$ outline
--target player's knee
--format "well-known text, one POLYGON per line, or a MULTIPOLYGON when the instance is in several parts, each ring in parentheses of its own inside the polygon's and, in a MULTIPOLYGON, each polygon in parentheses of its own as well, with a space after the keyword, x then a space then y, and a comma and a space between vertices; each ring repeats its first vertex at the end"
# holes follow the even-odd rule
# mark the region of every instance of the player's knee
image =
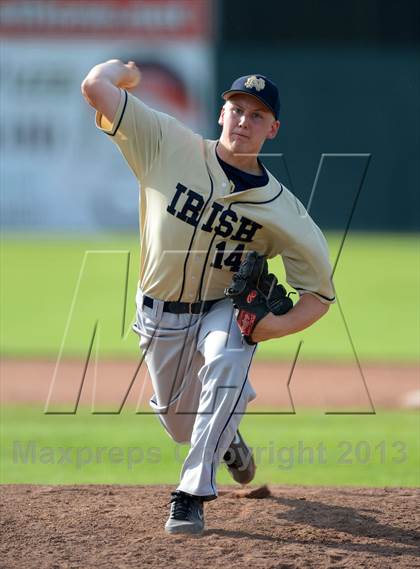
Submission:
POLYGON ((176 433, 170 436, 172 437, 173 441, 179 444, 186 444, 190 443, 190 437, 187 437, 186 434, 176 433))
POLYGON ((192 433, 190 429, 182 428, 181 429, 178 425, 177 428, 173 428, 167 427, 167 430, 174 442, 181 444, 190 442, 192 433))
POLYGON ((188 415, 180 415, 175 413, 169 412, 165 418, 163 422, 166 429, 171 438, 177 443, 189 443, 191 439, 193 423, 187 420, 188 415))

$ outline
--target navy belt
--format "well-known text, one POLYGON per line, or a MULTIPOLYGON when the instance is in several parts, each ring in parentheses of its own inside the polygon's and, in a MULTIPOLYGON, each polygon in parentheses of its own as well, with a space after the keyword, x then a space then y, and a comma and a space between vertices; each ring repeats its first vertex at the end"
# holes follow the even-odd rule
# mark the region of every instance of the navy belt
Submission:
MULTIPOLYGON (((177 314, 189 313, 190 314, 198 314, 209 311, 213 304, 223 299, 214 299, 216 300, 203 301, 192 303, 191 304, 184 302, 169 301, 165 301, 163 307, 163 311, 172 313, 177 314)), ((143 298, 143 305, 153 309, 154 303, 154 299, 145 295, 143 298)))

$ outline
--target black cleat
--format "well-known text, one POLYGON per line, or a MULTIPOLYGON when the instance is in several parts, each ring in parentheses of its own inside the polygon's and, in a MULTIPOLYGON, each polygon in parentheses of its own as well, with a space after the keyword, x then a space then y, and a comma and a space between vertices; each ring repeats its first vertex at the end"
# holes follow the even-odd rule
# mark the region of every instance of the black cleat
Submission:
POLYGON ((255 476, 256 467, 252 452, 246 444, 239 431, 237 431, 236 435, 225 454, 223 459, 231 475, 235 481, 241 484, 247 484, 252 481, 255 476))
POLYGON ((203 502, 202 497, 190 495, 177 489, 177 491, 171 493, 171 506, 170 515, 165 525, 165 531, 170 534, 201 534, 204 529, 204 523, 203 502))

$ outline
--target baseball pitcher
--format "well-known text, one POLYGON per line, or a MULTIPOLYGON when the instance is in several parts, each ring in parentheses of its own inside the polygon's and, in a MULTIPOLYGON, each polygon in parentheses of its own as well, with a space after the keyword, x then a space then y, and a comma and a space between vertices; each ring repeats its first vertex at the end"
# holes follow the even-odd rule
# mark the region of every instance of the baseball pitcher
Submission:
POLYGON ((135 330, 149 370, 154 392, 150 404, 173 441, 190 445, 177 488, 171 495, 170 514, 165 526, 167 533, 199 534, 204 530, 204 503, 217 497, 216 472, 220 463, 225 463, 234 480, 242 484, 250 482, 255 474, 255 461, 238 428, 247 405, 256 396, 249 379, 249 371, 258 342, 301 331, 322 317, 335 299, 325 238, 300 202, 267 170, 258 156, 265 141, 276 137, 280 125, 278 88, 269 78, 256 74, 238 78, 222 96, 224 101, 219 118, 221 132, 219 140, 206 140, 172 117, 148 107, 129 92, 141 81, 141 72, 133 62, 110 61, 94 66, 82 83, 82 92, 88 103, 96 109, 96 125, 116 144, 139 183, 139 212, 141 245, 139 286, 136 297, 137 311, 135 330), (288 284, 299 294, 295 304, 274 275, 268 272, 267 260, 281 254, 288 284))

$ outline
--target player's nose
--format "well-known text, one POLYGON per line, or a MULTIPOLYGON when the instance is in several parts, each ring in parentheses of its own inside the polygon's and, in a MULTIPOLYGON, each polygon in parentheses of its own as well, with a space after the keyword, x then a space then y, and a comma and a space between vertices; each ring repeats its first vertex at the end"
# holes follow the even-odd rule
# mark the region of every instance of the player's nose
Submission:
POLYGON ((239 121, 239 126, 248 128, 248 124, 249 120, 246 114, 247 113, 242 113, 242 114, 239 121))

